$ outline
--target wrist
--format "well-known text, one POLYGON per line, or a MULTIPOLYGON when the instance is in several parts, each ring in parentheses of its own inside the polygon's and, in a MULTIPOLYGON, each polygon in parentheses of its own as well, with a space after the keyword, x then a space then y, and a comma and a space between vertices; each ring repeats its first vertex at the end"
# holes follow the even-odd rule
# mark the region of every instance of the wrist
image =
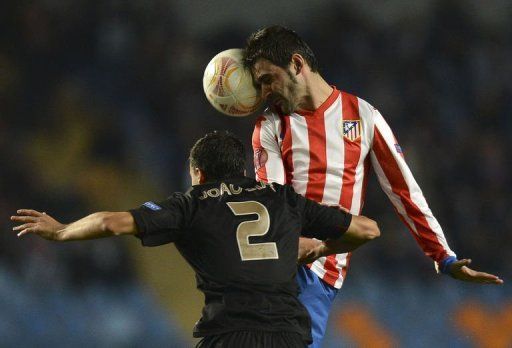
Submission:
POLYGON ((65 241, 66 239, 66 227, 69 225, 64 224, 60 224, 60 225, 56 231, 55 230, 54 239, 56 241, 65 241))
POLYGON ((443 274, 446 274, 451 275, 451 265, 458 260, 457 259, 455 256, 449 256, 440 262, 439 267, 439 272, 443 274))
POLYGON ((329 250, 325 243, 322 240, 316 248, 316 254, 317 258, 324 257, 330 255, 329 250))

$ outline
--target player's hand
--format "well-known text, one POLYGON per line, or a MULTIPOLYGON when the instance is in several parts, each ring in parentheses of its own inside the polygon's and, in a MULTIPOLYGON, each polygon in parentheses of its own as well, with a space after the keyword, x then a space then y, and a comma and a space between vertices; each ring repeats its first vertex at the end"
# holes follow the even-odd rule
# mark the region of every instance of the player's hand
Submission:
POLYGON ((50 240, 57 240, 60 231, 66 226, 45 213, 30 209, 19 209, 16 216, 11 216, 11 220, 21 224, 14 227, 13 230, 18 232, 17 236, 21 237, 29 233, 33 233, 38 235, 43 238, 50 240))
POLYGON ((450 266, 450 273, 454 278, 459 280, 478 283, 491 284, 503 284, 503 280, 497 276, 483 272, 475 271, 467 266, 471 263, 471 259, 463 259, 453 262, 450 266))
POLYGON ((308 264, 313 262, 323 255, 321 253, 323 245, 322 241, 310 238, 300 237, 299 241, 298 264, 308 264))

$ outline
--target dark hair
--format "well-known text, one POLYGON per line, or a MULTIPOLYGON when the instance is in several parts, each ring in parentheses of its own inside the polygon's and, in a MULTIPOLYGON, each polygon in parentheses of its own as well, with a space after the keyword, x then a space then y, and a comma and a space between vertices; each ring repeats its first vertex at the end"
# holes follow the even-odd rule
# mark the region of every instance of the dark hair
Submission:
POLYGON ((289 66, 293 54, 298 53, 304 58, 313 72, 317 72, 319 68, 317 60, 312 50, 298 34, 292 30, 281 26, 276 25, 261 29, 254 33, 248 38, 245 50, 244 64, 247 68, 251 69, 258 59, 263 58, 268 60, 272 63, 285 69, 289 66))
POLYGON ((234 135, 227 131, 216 131, 208 133, 197 141, 193 146, 191 150, 189 159, 192 167, 196 167, 204 172, 207 181, 216 181, 244 176, 245 164, 245 151, 242 142, 234 135))

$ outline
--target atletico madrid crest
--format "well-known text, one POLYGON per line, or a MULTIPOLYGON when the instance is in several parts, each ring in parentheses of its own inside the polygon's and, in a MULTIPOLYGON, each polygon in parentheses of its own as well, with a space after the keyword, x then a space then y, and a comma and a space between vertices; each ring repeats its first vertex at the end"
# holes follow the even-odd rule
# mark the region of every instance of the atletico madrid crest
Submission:
POLYGON ((347 121, 343 121, 343 137, 351 141, 355 141, 362 135, 360 120, 345 120, 347 121))

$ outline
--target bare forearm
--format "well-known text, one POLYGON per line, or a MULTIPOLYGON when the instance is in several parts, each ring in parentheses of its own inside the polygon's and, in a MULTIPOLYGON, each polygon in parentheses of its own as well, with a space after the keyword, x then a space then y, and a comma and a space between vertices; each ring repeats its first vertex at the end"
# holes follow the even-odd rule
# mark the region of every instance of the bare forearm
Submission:
POLYGON ((322 256, 341 253, 350 252, 364 244, 380 236, 380 231, 375 221, 372 220, 363 216, 353 216, 351 224, 346 232, 340 237, 336 239, 331 239, 324 241, 320 247, 321 249, 322 256))
POLYGON ((298 263, 308 263, 312 262, 320 257, 336 254, 344 253, 352 251, 371 240, 372 240, 380 236, 380 231, 375 221, 362 216, 353 216, 351 223, 346 232, 336 239, 330 239, 322 242, 318 240, 301 237, 299 241, 299 250, 298 263))
POLYGON ((61 241, 87 240, 112 236, 114 233, 107 228, 105 221, 109 213, 103 212, 97 212, 99 213, 94 213, 72 223, 65 225, 61 230, 57 231, 56 236, 57 236, 56 240, 61 241))
POLYGON ((324 257, 335 254, 339 254, 353 251, 360 246, 368 241, 369 239, 362 240, 360 239, 356 239, 344 235, 338 239, 323 241, 301 237, 299 243, 299 251, 298 262, 302 264, 310 263, 321 257, 324 257))
POLYGON ((82 240, 93 239, 125 234, 135 234, 137 230, 133 217, 130 212, 100 212, 94 213, 72 223, 68 224, 63 224, 46 214, 30 209, 21 209, 17 211, 17 215, 11 217, 11 220, 21 224, 12 229, 18 232, 18 237, 28 234, 35 234, 48 240, 63 241, 82 240))

